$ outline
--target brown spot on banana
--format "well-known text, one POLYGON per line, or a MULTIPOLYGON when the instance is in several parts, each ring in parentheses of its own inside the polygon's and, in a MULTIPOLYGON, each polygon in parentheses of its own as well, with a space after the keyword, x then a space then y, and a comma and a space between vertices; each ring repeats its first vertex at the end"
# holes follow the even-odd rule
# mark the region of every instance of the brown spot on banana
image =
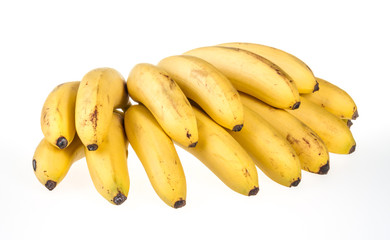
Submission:
POLYGON ((307 139, 303 138, 301 139, 307 144, 308 144, 309 149, 311 147, 310 143, 307 139))

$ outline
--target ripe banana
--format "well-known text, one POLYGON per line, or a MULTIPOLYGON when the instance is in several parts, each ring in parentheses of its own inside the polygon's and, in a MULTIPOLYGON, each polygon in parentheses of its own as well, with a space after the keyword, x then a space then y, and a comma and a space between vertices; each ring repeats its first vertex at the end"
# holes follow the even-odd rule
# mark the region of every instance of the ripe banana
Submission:
POLYGON ((164 69, 180 87, 185 95, 197 103, 212 119, 225 128, 235 131, 240 131, 243 126, 244 117, 243 116, 243 108, 237 91, 226 77, 213 66, 207 62, 199 58, 186 55, 179 55, 165 58, 159 62, 158 66, 164 69))
POLYGON ((124 123, 127 137, 131 145, 141 162, 155 191, 162 200, 168 205, 175 208, 179 208, 185 206, 186 202, 186 181, 183 169, 178 155, 171 139, 166 134, 147 108, 142 105, 136 105, 131 107, 126 111, 125 116, 124 123))
POLYGON ((279 49, 263 45, 251 43, 234 42, 230 43, 219 44, 218 46, 232 47, 246 50, 252 52, 265 58, 269 60, 278 66, 286 72, 291 78, 295 83, 299 93, 310 93, 314 92, 318 90, 318 84, 310 68, 302 61, 296 57, 290 54, 279 49))
POLYGON ((124 79, 119 72, 111 68, 98 68, 89 72, 83 77, 78 90, 76 101, 75 120, 76 130, 83 144, 87 147, 88 151, 93 151, 97 150, 104 140, 107 134, 113 114, 113 109, 120 107, 125 107, 129 101, 128 93, 127 95, 124 79))
POLYGON ((248 154, 240 145, 227 131, 212 120, 207 115, 197 108, 193 107, 197 119, 199 132, 199 142, 196 148, 183 148, 196 157, 205 165, 226 185, 233 190, 241 194, 249 196, 257 194, 259 190, 257 171, 255 165, 248 154))
POLYGON ((255 164, 272 180, 284 186, 290 187, 298 185, 301 179, 301 168, 298 156, 297 155, 291 145, 284 139, 282 135, 265 120, 261 116, 244 105, 245 127, 241 132, 228 131, 236 140, 249 154, 252 158, 255 164))
MULTIPOLYGON (((292 146, 299 158, 301 167, 302 169, 313 173, 326 174, 329 170, 329 153, 324 143, 316 133, 296 118, 284 110, 274 108, 244 93, 240 93, 241 101, 243 102, 244 106, 249 108, 258 114, 277 130, 292 146)), ((248 121, 246 117, 246 122, 248 121)))
POLYGON ((349 154, 355 151, 356 144, 351 132, 347 125, 342 120, 316 104, 308 100, 305 96, 301 96, 301 105, 299 109, 293 111, 287 110, 290 114, 296 117, 305 124, 309 127, 322 139, 326 146, 329 152, 341 154, 349 154))
POLYGON ((328 111, 340 118, 346 119, 350 119, 355 120, 358 116, 357 106, 354 101, 349 94, 337 86, 329 82, 319 78, 316 78, 319 84, 320 90, 314 93, 310 94, 305 94, 305 98, 316 104, 324 108, 328 111))
POLYGON ((127 199, 130 184, 127 163, 127 151, 128 143, 123 125, 123 117, 114 111, 106 137, 97 150, 93 151, 85 151, 88 169, 96 190, 107 200, 113 204, 120 205, 127 199))
POLYGON ((76 81, 74 82, 70 82, 58 85, 47 97, 43 106, 41 114, 41 128, 45 138, 48 142, 60 149, 66 148, 72 141, 74 137, 76 132, 75 127, 75 107, 76 97, 78 89, 80 82, 76 81))
POLYGON ((128 78, 127 83, 128 92, 130 96, 134 101, 139 102, 146 106, 150 111, 167 134, 169 136, 175 141, 187 147, 195 147, 198 140, 198 133, 195 115, 188 100, 180 88, 168 74, 168 73, 159 67, 150 64, 142 63, 136 65, 131 71, 128 78))
POLYGON ((85 156, 84 147, 76 134, 72 142, 68 147, 64 149, 60 149, 54 146, 45 138, 43 138, 37 147, 34 154, 32 162, 34 172, 39 181, 48 189, 51 191, 61 182, 66 175, 70 168, 73 163, 78 160, 85 156))
POLYGON ((284 71, 270 61, 256 54, 242 49, 217 46, 211 46, 190 50, 184 54, 195 56, 203 59, 213 65, 226 76, 230 79, 234 87, 238 90, 253 96, 277 108, 284 108, 295 109, 299 107, 299 94, 294 82, 284 71))

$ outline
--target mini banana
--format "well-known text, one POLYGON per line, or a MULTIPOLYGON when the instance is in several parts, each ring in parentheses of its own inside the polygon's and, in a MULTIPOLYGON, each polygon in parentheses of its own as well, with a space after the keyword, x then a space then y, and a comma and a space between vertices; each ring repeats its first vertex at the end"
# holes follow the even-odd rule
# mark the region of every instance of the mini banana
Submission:
POLYGON ((87 73, 82 80, 79 87, 76 100, 75 115, 75 122, 76 130, 83 144, 87 147, 88 151, 93 151, 97 150, 104 140, 107 134, 113 114, 114 108, 126 107, 129 101, 129 97, 126 91, 125 83, 124 79, 119 72, 111 68, 97 68, 87 73))
POLYGON ((221 72, 230 79, 234 87, 238 90, 253 96, 277 108, 295 109, 299 107, 299 93, 293 81, 283 70, 273 63, 265 58, 251 52, 242 49, 218 46, 212 46, 193 49, 183 54, 188 55, 192 55, 203 59, 213 65, 221 72))
POLYGON ((282 135, 265 120, 261 116, 244 105, 245 127, 242 131, 238 132, 228 131, 249 154, 252 158, 255 164, 272 180, 284 186, 290 187, 298 185, 301 179, 301 168, 298 156, 297 155, 291 145, 286 141, 282 135))
POLYGON ((119 114, 115 112, 113 116, 105 139, 96 151, 85 151, 87 164, 91 178, 96 189, 103 197, 111 203, 116 205, 120 205, 126 200, 128 195, 130 182, 127 164, 127 151, 128 143, 123 125, 123 117, 119 114))
POLYGON ((141 162, 155 191, 162 200, 168 205, 175 208, 179 208, 185 206, 186 202, 186 181, 183 169, 178 155, 171 139, 166 134, 147 108, 142 105, 136 105, 131 107, 126 111, 125 116, 124 123, 127 137, 131 145, 141 162))
POLYGON ((346 123, 341 119, 332 114, 323 108, 312 102, 307 100, 305 96, 301 96, 301 105, 299 109, 293 111, 287 110, 290 114, 296 117, 305 124, 309 127, 322 139, 326 146, 329 152, 341 154, 349 154, 355 151, 356 144, 351 132, 346 123))
POLYGON ((195 107, 193 107, 197 119, 199 132, 199 142, 196 148, 183 148, 196 157, 205 165, 226 185, 233 190, 241 194, 249 196, 257 194, 259 190, 257 170, 251 158, 247 153, 233 137, 223 128, 216 123, 200 110, 195 107))
POLYGON ((320 90, 314 93, 310 94, 305 94, 305 98, 316 104, 324 108, 328 111, 340 118, 346 119, 350 119, 355 120, 358 116, 357 106, 352 98, 348 93, 337 86, 327 81, 320 78, 316 78, 319 84, 320 90))
POLYGON ((217 45, 220 46, 233 47, 246 50, 252 52, 261 56, 269 60, 278 66, 286 72, 291 78, 295 83, 299 93, 310 93, 314 92, 318 90, 318 84, 310 68, 302 61, 296 57, 286 52, 279 49, 259 44, 238 42, 233 42, 231 43, 226 43, 217 45))
POLYGON ((185 95, 197 103, 212 119, 225 128, 235 131, 240 131, 243 126, 243 108, 237 91, 226 77, 213 66, 207 62, 197 57, 185 55, 166 57, 157 64, 166 71, 179 86, 185 95))
POLYGON ((68 147, 64 149, 60 149, 56 147, 47 140, 43 138, 37 147, 34 154, 32 162, 34 172, 37 178, 45 187, 51 191, 61 182, 68 172, 72 164, 85 156, 84 147, 81 142, 77 135, 73 139, 72 143, 68 147))
POLYGON ((127 82, 128 93, 133 100, 141 103, 147 107, 170 138, 186 147, 195 147, 198 140, 198 133, 195 115, 188 100, 180 88, 173 79, 169 76, 167 72, 160 68, 151 64, 142 63, 134 66, 129 75, 127 82))
POLYGON ((80 82, 76 81, 74 82, 69 82, 59 85, 50 93, 46 99, 41 112, 41 128, 45 138, 48 142, 60 149, 66 148, 72 141, 74 137, 76 132, 75 127, 75 107, 76 97, 78 89, 80 82))
POLYGON ((326 174, 329 170, 329 153, 324 143, 318 135, 312 130, 295 117, 283 110, 274 108, 244 93, 239 94, 244 105, 258 114, 277 130, 292 146, 299 158, 301 167, 302 169, 313 173, 326 174))

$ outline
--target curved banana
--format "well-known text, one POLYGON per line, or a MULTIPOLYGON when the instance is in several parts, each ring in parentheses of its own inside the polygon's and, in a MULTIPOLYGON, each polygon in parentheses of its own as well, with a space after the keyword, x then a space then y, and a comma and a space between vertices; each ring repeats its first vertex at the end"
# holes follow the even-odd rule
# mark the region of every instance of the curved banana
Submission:
POLYGON ((320 90, 314 93, 310 94, 305 94, 305 98, 316 104, 324 108, 328 111, 340 118, 346 119, 350 119, 355 120, 358 116, 357 106, 352 98, 348 93, 337 86, 329 82, 319 78, 316 78, 319 84, 320 90))
POLYGON ((318 105, 308 100, 305 96, 301 96, 301 105, 299 109, 292 111, 286 110, 291 114, 297 118, 309 127, 322 139, 326 146, 329 152, 341 154, 349 154, 355 151, 356 144, 351 132, 347 125, 343 120, 337 117, 318 105))
POLYGON ((217 46, 212 46, 193 49, 184 54, 195 56, 203 59, 213 65, 221 72, 230 79, 234 87, 238 90, 253 96, 277 108, 282 108, 295 109, 299 107, 299 93, 292 79, 281 69, 270 61, 256 54, 242 49, 217 46))
POLYGON ((316 133, 296 118, 284 110, 274 108, 244 93, 239 94, 244 105, 260 115, 264 119, 278 131, 292 146, 299 158, 301 167, 302 169, 313 173, 326 174, 329 170, 329 153, 324 143, 316 133))
POLYGON ((299 93, 310 93, 314 92, 318 90, 318 84, 310 68, 302 61, 293 55, 279 49, 259 44, 251 43, 235 42, 230 43, 226 43, 217 45, 219 46, 232 47, 243 49, 252 52, 261 56, 269 60, 278 66, 286 72, 291 78, 295 83, 299 93))
POLYGON ((139 102, 146 106, 150 111, 167 134, 169 136, 175 141, 187 147, 195 147, 198 140, 198 133, 195 115, 188 100, 180 88, 168 74, 167 72, 160 68, 151 64, 142 63, 134 66, 129 75, 127 82, 127 87, 129 95, 134 101, 139 102))
POLYGON ((187 97, 194 101, 214 120, 223 127, 235 131, 240 131, 243 125, 244 118, 243 115, 243 108, 237 91, 226 77, 213 66, 207 62, 197 57, 185 55, 166 57, 157 64, 166 71, 179 86, 187 97))
POLYGON ((76 130, 83 144, 87 147, 88 151, 95 151, 101 145, 107 134, 113 114, 113 109, 120 107, 125 107, 130 100, 126 91, 125 83, 124 79, 119 72, 111 68, 97 68, 87 73, 82 80, 79 87, 76 100, 75 117, 75 122, 76 130))
POLYGON ((241 194, 249 196, 257 194, 259 190, 257 170, 254 163, 251 158, 247 153, 233 137, 223 128, 216 123, 200 110, 195 107, 193 107, 197 119, 199 131, 199 142, 196 148, 183 148, 201 161, 205 165, 226 185, 233 190, 241 194))
POLYGON ((71 144, 65 149, 60 149, 54 146, 50 143, 44 138, 40 142, 35 151, 32 162, 34 172, 37 178, 45 187, 51 191, 61 182, 68 172, 72 164, 85 156, 84 147, 76 134, 71 144))
POLYGON ((186 202, 186 181, 183 169, 178 155, 171 139, 166 134, 147 108, 142 105, 136 105, 131 107, 126 111, 125 116, 124 123, 127 137, 131 145, 141 162, 155 191, 162 200, 168 205, 175 208, 179 208, 185 206, 186 202))
POLYGON ((85 151, 88 169, 96 190, 107 200, 111 203, 116 205, 120 205, 126 200, 128 195, 130 182, 127 164, 127 153, 128 143, 123 125, 123 117, 119 114, 115 112, 113 116, 105 139, 96 151, 85 151))
POLYGON ((245 123, 245 128, 240 132, 229 132, 236 140, 251 156, 255 164, 272 180, 284 186, 290 187, 298 185, 301 179, 301 168, 299 158, 290 144, 286 141, 282 135, 265 120, 261 116, 244 105, 245 123))
POLYGON ((76 81, 74 82, 69 82, 59 85, 50 93, 46 99, 42 109, 41 116, 41 128, 45 138, 48 142, 60 149, 66 148, 72 141, 74 137, 76 132, 75 127, 75 107, 76 97, 78 89, 80 82, 76 81))

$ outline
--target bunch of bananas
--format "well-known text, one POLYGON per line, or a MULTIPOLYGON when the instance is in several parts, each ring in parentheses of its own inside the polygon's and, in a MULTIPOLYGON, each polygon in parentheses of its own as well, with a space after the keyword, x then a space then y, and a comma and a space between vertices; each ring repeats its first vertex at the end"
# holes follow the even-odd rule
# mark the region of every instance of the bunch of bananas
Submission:
POLYGON ((177 208, 186 205, 186 179, 180 160, 175 148, 175 144, 192 154, 211 170, 223 183, 233 190, 247 196, 256 195, 259 190, 257 167, 272 180, 284 186, 295 187, 301 180, 301 169, 316 174, 327 174, 330 168, 329 153, 348 154, 354 152, 356 144, 349 127, 358 116, 357 108, 353 100, 344 90, 322 79, 315 77, 309 67, 296 57, 279 49, 253 43, 227 43, 221 45, 197 48, 180 55, 164 58, 156 65, 141 63, 133 67, 126 81, 119 72, 111 68, 100 68, 90 71, 79 81, 61 84, 50 93, 44 104, 41 115, 41 126, 44 137, 37 147, 32 162, 37 179, 50 190, 54 189, 63 179, 74 162, 85 157, 92 180, 97 191, 112 204, 120 205, 127 199, 130 184, 127 161, 129 143, 139 158, 156 193, 169 206, 177 208), (138 104, 132 105, 129 96, 138 104))

